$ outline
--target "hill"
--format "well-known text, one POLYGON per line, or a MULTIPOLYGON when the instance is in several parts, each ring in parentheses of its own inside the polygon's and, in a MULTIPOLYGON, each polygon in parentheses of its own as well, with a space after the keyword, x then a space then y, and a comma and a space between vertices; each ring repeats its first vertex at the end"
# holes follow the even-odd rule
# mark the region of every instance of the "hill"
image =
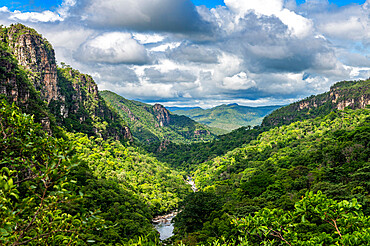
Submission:
POLYGON ((163 141, 177 143, 187 143, 209 141, 215 138, 211 128, 196 122, 185 116, 180 116, 170 113, 166 108, 159 104, 152 105, 132 100, 126 99, 110 91, 102 91, 101 94, 104 99, 120 114, 127 123, 133 134, 140 142, 147 143, 159 142, 163 141))
POLYGON ((330 89, 330 91, 319 95, 309 97, 305 99, 281 108, 271 113, 270 115, 263 119, 262 127, 273 127, 291 123, 299 120, 310 119, 320 116, 323 116, 328 114, 334 110, 342 110, 346 108, 358 109, 359 108, 365 108, 370 102, 370 79, 366 80, 360 81, 344 81, 334 84, 330 89))
MULTIPOLYGON (((315 242, 309 245, 317 245, 331 237, 332 242, 338 241, 345 245, 347 239, 339 237, 336 228, 327 222, 331 218, 337 222, 342 233, 351 238, 356 230, 362 235, 369 235, 369 230, 362 230, 370 221, 369 171, 370 141, 370 108, 353 110, 348 109, 331 113, 323 117, 300 121, 274 128, 259 135, 257 139, 244 146, 233 150, 222 156, 217 157, 198 166, 194 174, 196 184, 200 192, 190 195, 181 206, 182 211, 176 218, 175 227, 179 236, 185 244, 195 242, 209 243, 224 236, 226 245, 239 238, 241 245, 258 245, 263 242, 275 241, 272 245, 282 245, 283 240, 272 231, 279 231, 284 238, 290 242, 302 242, 296 245, 307 245, 308 241, 315 242), (357 218, 352 221, 346 219, 354 207, 343 208, 343 214, 328 215, 337 211, 334 205, 329 213, 330 204, 344 200, 348 201, 340 204, 360 204, 352 216, 357 218), (365 220, 361 219, 358 214, 366 214, 365 220), (321 207, 320 203, 328 209, 321 212, 321 207), (301 216, 293 218, 293 212, 301 216), (323 233, 327 234, 326 239, 321 237, 323 233), (313 197, 316 192, 320 200, 313 197), (235 225, 243 224, 244 229, 235 225), (240 218, 233 222, 232 217, 240 218), (218 233, 215 238, 214 231, 218 233)), ((363 240, 355 245, 365 244, 363 240)))
POLYGON ((273 106, 255 107, 241 106, 237 104, 231 104, 225 105, 225 104, 210 109, 194 108, 186 108, 182 110, 179 108, 175 108, 171 110, 174 113, 180 115, 185 115, 198 122, 209 126, 222 129, 228 132, 244 126, 255 126, 261 124, 263 118, 270 113, 275 110, 282 106, 273 106))

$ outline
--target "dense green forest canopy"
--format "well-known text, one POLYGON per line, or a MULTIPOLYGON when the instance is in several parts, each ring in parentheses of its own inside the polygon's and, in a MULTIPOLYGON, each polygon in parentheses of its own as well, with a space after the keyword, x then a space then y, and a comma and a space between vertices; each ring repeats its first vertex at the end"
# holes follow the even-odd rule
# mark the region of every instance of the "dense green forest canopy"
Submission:
MULTIPOLYGON (((303 203, 299 200, 309 191, 316 193, 321 192, 326 196, 323 202, 328 198, 336 201, 351 200, 355 199, 352 204, 363 216, 356 213, 350 214, 364 226, 368 225, 370 212, 369 182, 370 130, 370 110, 366 109, 348 110, 333 112, 324 117, 292 123, 292 124, 274 128, 259 135, 257 139, 224 155, 213 159, 198 166, 194 174, 197 186, 203 191, 191 195, 191 200, 198 201, 191 204, 182 204, 183 211, 176 217, 175 226, 179 232, 178 237, 190 244, 211 242, 222 237, 228 242, 235 240, 239 234, 237 227, 232 218, 248 218, 242 222, 249 229, 244 232, 245 240, 250 240, 251 245, 268 242, 272 245, 279 245, 284 240, 276 236, 274 230, 278 230, 277 224, 273 224, 275 229, 269 228, 275 217, 297 209, 297 203, 303 203), (206 204, 212 201, 216 202, 210 206, 216 208, 206 211, 202 208, 193 207, 197 204, 206 204), (202 211, 202 217, 197 216, 197 227, 193 226, 194 209, 202 211), (266 236, 258 238, 257 229, 266 236), (267 216, 269 220, 263 217, 267 216)), ((311 245, 329 242, 333 244, 339 242, 343 243, 353 239, 338 238, 334 227, 327 223, 325 218, 321 218, 321 222, 316 220, 311 221, 311 215, 307 215, 308 220, 303 219, 302 231, 297 235, 289 234, 293 242, 301 242, 300 246, 311 240, 311 245)), ((358 226, 356 234, 368 237, 370 228, 358 226)), ((346 220, 346 216, 342 215, 341 219, 335 222, 343 228, 352 223, 346 220)), ((288 215, 291 224, 296 220, 300 220, 304 213, 299 209, 300 217, 293 217, 293 213, 288 215)), ((361 245, 365 241, 360 240, 349 245, 361 245)), ((355 235, 348 231, 347 238, 355 235)))

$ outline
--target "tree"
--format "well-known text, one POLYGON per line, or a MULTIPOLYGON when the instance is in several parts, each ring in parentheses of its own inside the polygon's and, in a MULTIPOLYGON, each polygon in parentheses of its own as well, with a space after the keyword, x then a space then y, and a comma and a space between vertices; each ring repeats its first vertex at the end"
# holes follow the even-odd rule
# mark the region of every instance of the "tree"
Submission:
POLYGON ((304 198, 295 204, 295 211, 285 211, 281 209, 271 209, 265 208, 256 213, 255 216, 249 216, 245 218, 233 221, 238 225, 239 231, 245 235, 242 241, 250 243, 253 245, 259 244, 270 245, 359 245, 367 245, 370 239, 370 217, 364 215, 361 210, 361 206, 356 199, 339 201, 329 199, 319 191, 316 195, 311 192, 307 192, 304 198))
POLYGON ((72 214, 67 211, 68 204, 75 203, 82 199, 82 194, 77 195, 73 191, 74 181, 68 178, 70 169, 79 164, 78 160, 71 152, 71 146, 62 139, 56 139, 43 132, 41 126, 33 122, 33 116, 20 113, 17 107, 2 100, 0 104, 0 193, 0 245, 20 245, 24 244, 31 245, 48 245, 53 244, 66 245, 72 243, 76 244, 80 241, 79 234, 97 225, 98 220, 91 214, 72 214))

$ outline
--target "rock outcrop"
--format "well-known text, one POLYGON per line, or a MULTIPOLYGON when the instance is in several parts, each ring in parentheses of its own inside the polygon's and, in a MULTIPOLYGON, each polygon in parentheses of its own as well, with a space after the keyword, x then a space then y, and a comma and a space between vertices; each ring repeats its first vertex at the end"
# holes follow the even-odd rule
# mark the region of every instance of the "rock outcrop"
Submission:
POLYGON ((312 96, 300 101, 279 109, 272 113, 263 120, 262 126, 271 127, 287 124, 294 121, 307 119, 328 114, 334 110, 344 110, 345 108, 360 109, 365 107, 370 104, 370 79, 363 81, 345 81, 334 84, 330 89, 330 91, 316 96, 312 96))
POLYGON ((8 44, 11 48, 19 64, 30 71, 29 78, 34 85, 36 90, 41 92, 42 99, 50 103, 51 100, 63 100, 63 97, 61 97, 57 83, 57 67, 55 59, 54 51, 48 41, 44 39, 32 29, 26 27, 20 24, 9 26, 7 33, 8 44))
POLYGON ((166 108, 159 104, 155 104, 153 107, 153 110, 158 121, 158 124, 160 124, 155 126, 157 127, 161 126, 159 127, 168 126, 170 123, 170 113, 166 108))
POLYGON ((35 117, 35 121, 41 123, 45 131, 50 134, 52 133, 51 129, 52 125, 45 105, 40 98, 38 94, 34 89, 31 83, 29 83, 26 72, 17 64, 17 61, 9 50, 4 46, 0 46, 0 94, 5 97, 8 101, 16 103, 19 108, 24 112, 30 114, 36 111, 35 117))

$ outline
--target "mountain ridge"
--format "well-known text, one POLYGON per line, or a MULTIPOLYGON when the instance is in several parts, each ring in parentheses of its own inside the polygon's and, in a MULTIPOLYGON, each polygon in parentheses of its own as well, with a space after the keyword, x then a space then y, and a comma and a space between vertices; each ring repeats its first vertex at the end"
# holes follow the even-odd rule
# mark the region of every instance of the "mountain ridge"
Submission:
POLYGON ((262 121, 263 117, 270 113, 274 110, 281 107, 276 105, 255 107, 245 106, 238 105, 236 102, 231 104, 224 104, 208 109, 196 108, 184 110, 178 109, 173 110, 172 112, 181 115, 185 115, 200 123, 205 124, 209 126, 219 128, 225 130, 225 133, 229 132, 238 128, 248 126, 254 126, 259 125, 262 121))
POLYGON ((348 107, 354 109, 358 109, 365 108, 370 102, 370 78, 366 80, 352 81, 344 81, 338 82, 331 86, 329 91, 318 95, 313 95, 307 98, 278 109, 265 118, 263 120, 261 127, 272 127, 290 123, 299 120, 314 118, 320 115, 324 115, 328 114, 333 110, 342 110, 348 107))
POLYGON ((134 136, 142 143, 162 142, 164 141, 188 143, 200 141, 208 141, 213 139, 216 137, 211 133, 212 129, 198 123, 185 116, 179 116, 172 113, 166 109, 163 105, 159 104, 152 105, 133 100, 126 99, 113 92, 107 91, 100 92, 102 96, 111 106, 117 110, 129 126, 134 136))

